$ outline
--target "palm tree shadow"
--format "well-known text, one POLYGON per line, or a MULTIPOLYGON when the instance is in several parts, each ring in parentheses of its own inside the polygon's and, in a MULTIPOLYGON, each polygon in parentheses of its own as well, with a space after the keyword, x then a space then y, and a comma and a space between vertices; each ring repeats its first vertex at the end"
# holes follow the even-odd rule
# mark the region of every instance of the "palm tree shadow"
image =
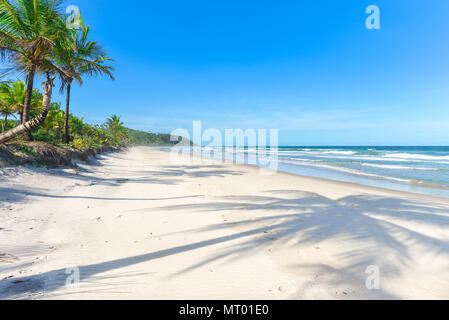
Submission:
MULTIPOLYGON (((447 205, 431 204, 405 199, 365 195, 350 196, 335 201, 316 194, 291 191, 286 192, 270 191, 277 197, 267 196, 228 197, 221 201, 204 205, 181 205, 162 208, 167 210, 182 209, 205 212, 215 210, 221 211, 230 222, 225 225, 216 225, 201 229, 186 231, 197 233, 230 227, 250 235, 258 235, 223 249, 214 256, 181 270, 172 276, 177 276, 214 262, 230 263, 235 260, 271 247, 275 243, 293 248, 306 248, 327 241, 337 241, 343 244, 350 242, 356 243, 357 247, 348 246, 339 251, 335 258, 345 268, 332 268, 333 276, 326 281, 331 286, 337 286, 348 280, 348 274, 356 282, 364 284, 366 267, 377 264, 389 277, 402 277, 407 268, 417 266, 416 253, 410 251, 410 244, 416 244, 424 248, 429 256, 446 260, 449 264, 449 243, 440 238, 418 232, 408 226, 404 226, 404 222, 423 224, 434 227, 449 226, 449 209, 447 205), (345 270, 346 278, 341 275, 341 270, 345 270)), ((285 269, 297 273, 307 266, 298 262, 290 265, 285 265, 285 269)), ((383 298, 394 298, 393 294, 383 291, 383 298)), ((329 266, 321 265, 329 274, 329 266)))
MULTIPOLYGON (((417 223, 439 228, 449 226, 448 205, 439 205, 405 199, 366 195, 357 195, 334 200, 312 193, 292 191, 274 191, 269 191, 263 196, 245 196, 223 197, 207 203, 199 203, 158 207, 159 210, 175 211, 181 209, 193 212, 220 212, 231 222, 222 224, 211 225, 204 228, 181 231, 185 234, 234 229, 231 235, 214 238, 135 256, 80 267, 81 282, 88 281, 97 275, 110 271, 178 254, 186 253, 220 244, 220 249, 208 258, 193 265, 187 265, 171 277, 177 276, 213 262, 230 263, 266 249, 274 245, 286 248, 306 248, 321 243, 341 243, 340 250, 333 256, 340 266, 344 266, 344 275, 337 276, 343 269, 339 267, 331 269, 318 265, 298 263, 293 261, 279 262, 287 269, 297 272, 308 269, 319 270, 323 273, 333 274, 324 281, 330 288, 348 280, 349 276, 362 284, 364 280, 366 266, 376 265, 395 277, 403 277, 408 267, 417 265, 416 256, 410 249, 410 244, 417 244, 426 249, 428 254, 449 261, 449 243, 431 235, 422 233, 404 225, 403 221, 417 223)), ((13 298, 30 292, 30 283, 50 293, 64 286, 67 276, 64 268, 33 276, 0 281, 0 298, 13 298)), ((383 290, 383 297, 395 298, 394 294, 383 290)))
MULTIPOLYGON (((243 234, 234 234, 234 235, 217 238, 186 245, 171 248, 137 256, 109 261, 85 266, 78 266, 80 282, 84 283, 98 274, 149 261, 181 253, 190 251, 220 243, 235 240, 245 235, 243 234)), ((58 290, 65 286, 68 277, 67 273, 67 269, 57 269, 37 275, 26 277, 0 280, 0 299, 9 299, 35 293, 44 291, 50 293, 58 290)))

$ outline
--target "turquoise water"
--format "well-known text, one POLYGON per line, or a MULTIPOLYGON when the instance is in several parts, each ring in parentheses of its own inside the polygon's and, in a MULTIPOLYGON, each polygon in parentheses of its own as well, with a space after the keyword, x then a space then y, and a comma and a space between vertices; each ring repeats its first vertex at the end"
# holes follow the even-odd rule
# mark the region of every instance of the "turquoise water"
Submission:
MULTIPOLYGON (((276 157, 278 170, 309 176, 357 183, 366 185, 438 196, 449 197, 449 147, 280 147, 277 152, 273 151, 271 155, 276 157)), ((239 148, 224 153, 227 159, 233 158, 239 162, 248 163, 254 163, 255 158, 259 160, 264 158, 264 154, 256 148, 239 148)))

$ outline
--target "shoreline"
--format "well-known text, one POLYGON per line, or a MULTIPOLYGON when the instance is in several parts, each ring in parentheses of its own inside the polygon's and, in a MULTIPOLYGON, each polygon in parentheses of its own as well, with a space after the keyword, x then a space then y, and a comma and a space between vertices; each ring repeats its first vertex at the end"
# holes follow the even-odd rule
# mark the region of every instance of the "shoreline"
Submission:
MULTIPOLYGON (((299 177, 303 179, 308 179, 319 182, 323 182, 333 184, 337 184, 345 185, 349 187, 355 187, 363 189, 374 192, 390 193, 394 195, 408 197, 414 197, 425 200, 442 202, 443 203, 449 204, 449 198, 427 194, 404 191, 386 188, 367 185, 361 184, 360 183, 317 177, 304 175, 296 173, 286 171, 279 169, 275 170, 264 168, 258 165, 239 162, 224 158, 217 158, 205 156, 205 157, 200 156, 191 154, 191 156, 201 160, 208 159, 213 159, 218 161, 222 161, 223 163, 233 165, 250 167, 254 169, 273 171, 277 174, 285 174, 294 177, 299 177)), ((170 153, 170 150, 159 149, 160 151, 170 153)))
POLYGON ((449 299, 449 202, 443 199, 279 172, 270 176, 259 175, 259 166, 231 163, 211 158, 188 165, 177 165, 170 162, 168 153, 155 147, 134 147, 118 152, 100 155, 94 164, 80 164, 78 168, 47 170, 24 168, 24 173, 2 180, 0 196, 0 299, 191 299, 343 299, 449 299), (369 266, 378 266, 381 278, 381 290, 369 290, 365 285, 369 266), (68 270, 79 270, 80 288, 67 287, 68 270))
POLYGON ((442 151, 445 155, 449 151, 448 147, 438 147, 437 151, 429 147, 377 147, 373 149, 366 147, 313 147, 306 149, 302 147, 279 147, 279 154, 273 158, 262 156, 256 156, 255 149, 239 149, 223 153, 221 148, 217 150, 205 147, 204 154, 211 157, 232 159, 238 157, 237 161, 241 163, 247 163, 251 161, 261 167, 267 166, 262 161, 277 162, 278 171, 288 172, 304 176, 323 178, 400 191, 449 198, 449 181, 442 172, 449 172, 449 164, 447 156, 443 156, 442 151), (209 155, 210 152, 219 152, 219 154, 209 155))

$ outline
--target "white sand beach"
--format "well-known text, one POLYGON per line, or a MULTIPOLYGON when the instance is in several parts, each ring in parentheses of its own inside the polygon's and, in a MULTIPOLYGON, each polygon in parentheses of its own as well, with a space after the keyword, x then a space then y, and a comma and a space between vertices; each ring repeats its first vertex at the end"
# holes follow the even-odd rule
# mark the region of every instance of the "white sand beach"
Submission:
POLYGON ((89 164, 80 164, 78 169, 54 169, 6 168, 0 176, 0 299, 449 299, 449 200, 286 174, 260 175, 257 167, 227 163, 214 159, 204 159, 201 163, 182 166, 171 165, 169 153, 145 147, 135 147, 122 152, 106 154, 89 164), (378 266, 380 273, 380 289, 369 290, 365 284, 369 274, 365 273, 369 266, 378 266), (79 269, 80 287, 65 285, 72 266, 79 269))

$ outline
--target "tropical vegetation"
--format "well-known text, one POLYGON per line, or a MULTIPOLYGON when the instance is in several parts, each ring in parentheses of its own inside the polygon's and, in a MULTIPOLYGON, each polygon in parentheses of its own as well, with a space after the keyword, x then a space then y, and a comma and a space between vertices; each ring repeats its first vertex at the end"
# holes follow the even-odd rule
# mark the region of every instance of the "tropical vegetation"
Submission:
POLYGON ((73 115, 70 111, 71 90, 74 82, 83 85, 83 78, 105 75, 114 80, 112 67, 108 64, 113 61, 97 42, 89 39, 90 28, 81 20, 77 22, 79 28, 71 28, 66 22, 65 10, 62 10, 62 0, 0 0, 0 57, 2 64, 9 66, 5 70, 4 75, 15 74, 19 80, 0 81, 0 109, 1 123, 0 144, 11 141, 23 140, 28 141, 41 141, 56 145, 66 145, 79 149, 95 148, 101 146, 120 146, 132 143, 159 144, 170 144, 170 135, 157 135, 125 128, 119 116, 113 115, 102 125, 89 125, 81 118, 73 115), (54 85, 59 85, 60 89, 66 96, 64 110, 59 102, 52 101, 54 85), (44 78, 41 91, 34 80, 44 78))
MULTIPOLYGON (((67 143, 63 143, 66 114, 64 110, 59 102, 52 102, 48 110, 47 116, 41 125, 37 128, 31 130, 34 141, 42 141, 56 146, 63 145, 70 146, 77 149, 83 150, 107 146, 111 146, 116 147, 130 145, 171 145, 170 134, 157 134, 130 129, 125 127, 119 115, 113 115, 102 124, 98 125, 87 124, 84 119, 68 113, 68 125, 71 131, 71 140, 67 143)), ((4 115, 0 122, 1 126, 5 131, 9 128, 13 128, 20 124, 20 118, 12 119, 9 117, 17 115, 22 108, 23 95, 18 94, 18 97, 11 95, 15 88, 20 88, 24 84, 19 82, 7 82, 0 85, 0 115, 4 115)), ((42 94, 35 88, 31 105, 30 116, 33 118, 42 113, 42 94)), ((11 141, 22 140, 22 137, 18 136, 11 141)))

